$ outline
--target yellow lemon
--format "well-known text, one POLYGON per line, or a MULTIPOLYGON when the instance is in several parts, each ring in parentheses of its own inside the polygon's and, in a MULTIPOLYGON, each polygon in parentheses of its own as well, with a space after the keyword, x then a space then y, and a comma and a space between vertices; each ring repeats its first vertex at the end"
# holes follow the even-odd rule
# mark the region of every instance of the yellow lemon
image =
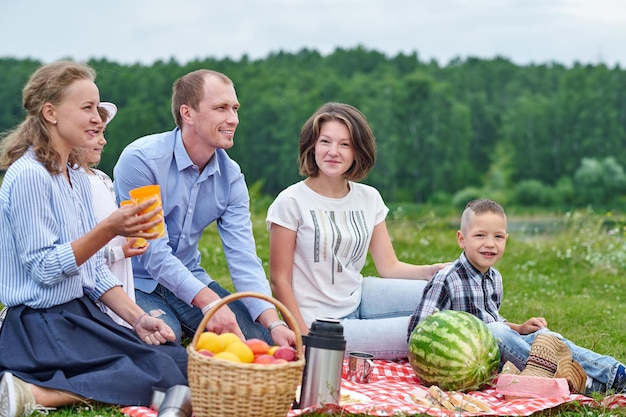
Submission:
POLYGON ((228 332, 229 333, 223 333, 219 335, 219 337, 224 349, 232 343, 236 342, 240 342, 242 341, 236 334, 228 332))
POLYGON ((241 362, 241 361, 238 356, 231 352, 222 351, 222 352, 217 353, 213 358, 217 359, 221 359, 236 362, 241 362))
POLYGON ((196 347, 197 350, 207 350, 215 354, 220 352, 224 350, 224 346, 221 339, 217 333, 206 331, 200 334, 196 347))
POLYGON ((245 343, 240 341, 238 342, 234 342, 229 345, 225 348, 224 352, 229 352, 235 354, 239 358, 242 363, 252 363, 254 360, 254 353, 250 347, 245 343))

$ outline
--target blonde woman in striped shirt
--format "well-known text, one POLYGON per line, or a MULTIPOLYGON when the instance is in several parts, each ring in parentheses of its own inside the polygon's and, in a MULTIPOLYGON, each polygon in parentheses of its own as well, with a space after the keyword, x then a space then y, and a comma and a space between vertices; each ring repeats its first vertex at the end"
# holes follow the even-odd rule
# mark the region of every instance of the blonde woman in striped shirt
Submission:
POLYGON ((148 221, 155 213, 138 216, 150 203, 120 208, 98 224, 94 213, 90 185, 85 173, 79 170, 81 153, 77 150, 91 145, 103 124, 98 112, 99 92, 94 80, 96 74, 89 66, 68 61, 60 61, 40 67, 32 76, 23 90, 23 104, 27 114, 26 120, 3 138, 0 150, 0 166, 6 171, 0 191, 0 302, 9 307, 0 335, 0 416, 7 417, 29 416, 32 411, 61 406, 89 400, 116 405, 149 405, 153 386, 167 387, 186 383, 186 353, 182 347, 167 342, 174 339, 173 331, 161 320, 148 315, 128 297, 105 263, 102 249, 109 240, 118 235, 150 238, 154 236, 139 231, 155 225, 148 221), (131 329, 120 326, 97 306, 100 301, 126 321, 133 324, 131 329))

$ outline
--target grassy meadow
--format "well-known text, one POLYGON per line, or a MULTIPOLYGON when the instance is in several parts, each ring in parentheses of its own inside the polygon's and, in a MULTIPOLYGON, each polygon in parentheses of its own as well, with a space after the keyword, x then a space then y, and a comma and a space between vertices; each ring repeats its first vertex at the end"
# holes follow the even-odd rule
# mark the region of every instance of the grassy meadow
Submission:
MULTIPOLYGON (((626 256, 626 230, 624 218, 607 213, 599 214, 584 210, 568 213, 527 215, 509 211, 509 239, 505 255, 497 266, 504 278, 504 297, 501 313, 512 322, 522 322, 532 316, 544 316, 551 328, 582 346, 613 356, 622 361, 626 361, 625 279, 623 273, 626 256)), ((460 213, 416 207, 399 206, 393 207, 388 218, 388 227, 400 260, 420 264, 454 260, 460 253, 455 237, 460 213)), ((212 227, 206 231, 201 243, 203 265, 215 279, 229 287, 229 275, 216 229, 212 227)), ((267 204, 253 207, 253 222, 258 254, 268 270, 268 235, 264 221, 267 204)), ((626 415, 626 410, 603 410, 568 404, 537 414, 543 416, 598 415, 626 415)), ((122 416, 116 408, 104 407, 69 407, 54 412, 50 416, 61 417, 72 415, 115 417, 122 416)), ((371 261, 367 264, 364 274, 376 275, 376 271, 371 261)), ((329 414, 308 414, 315 417, 329 414)))

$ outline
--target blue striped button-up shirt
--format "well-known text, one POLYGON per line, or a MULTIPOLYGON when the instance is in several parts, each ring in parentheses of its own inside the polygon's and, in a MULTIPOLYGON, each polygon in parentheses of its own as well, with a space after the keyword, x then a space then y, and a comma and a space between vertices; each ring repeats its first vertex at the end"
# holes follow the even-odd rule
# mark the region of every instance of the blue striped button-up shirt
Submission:
POLYGON ((9 167, 4 177, 0 191, 0 302, 10 307, 23 304, 33 308, 44 308, 61 304, 86 295, 95 301, 106 291, 120 283, 107 267, 102 251, 79 267, 76 262, 71 243, 96 225, 90 186, 86 175, 80 171, 69 169, 71 186, 62 175, 51 175, 29 150, 9 167))

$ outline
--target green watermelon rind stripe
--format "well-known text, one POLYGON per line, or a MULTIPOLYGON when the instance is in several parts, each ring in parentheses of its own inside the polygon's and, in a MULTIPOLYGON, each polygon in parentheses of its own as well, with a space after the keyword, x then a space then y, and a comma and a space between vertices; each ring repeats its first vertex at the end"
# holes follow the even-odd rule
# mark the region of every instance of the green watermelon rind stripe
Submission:
POLYGON ((495 339, 486 325, 478 319, 468 313, 456 311, 442 311, 429 316, 418 325, 411 335, 409 342, 409 359, 418 377, 428 385, 437 384, 443 389, 456 390, 478 389, 482 385, 491 380, 499 362, 499 350, 495 339), (478 358, 487 358, 482 360, 478 358))

